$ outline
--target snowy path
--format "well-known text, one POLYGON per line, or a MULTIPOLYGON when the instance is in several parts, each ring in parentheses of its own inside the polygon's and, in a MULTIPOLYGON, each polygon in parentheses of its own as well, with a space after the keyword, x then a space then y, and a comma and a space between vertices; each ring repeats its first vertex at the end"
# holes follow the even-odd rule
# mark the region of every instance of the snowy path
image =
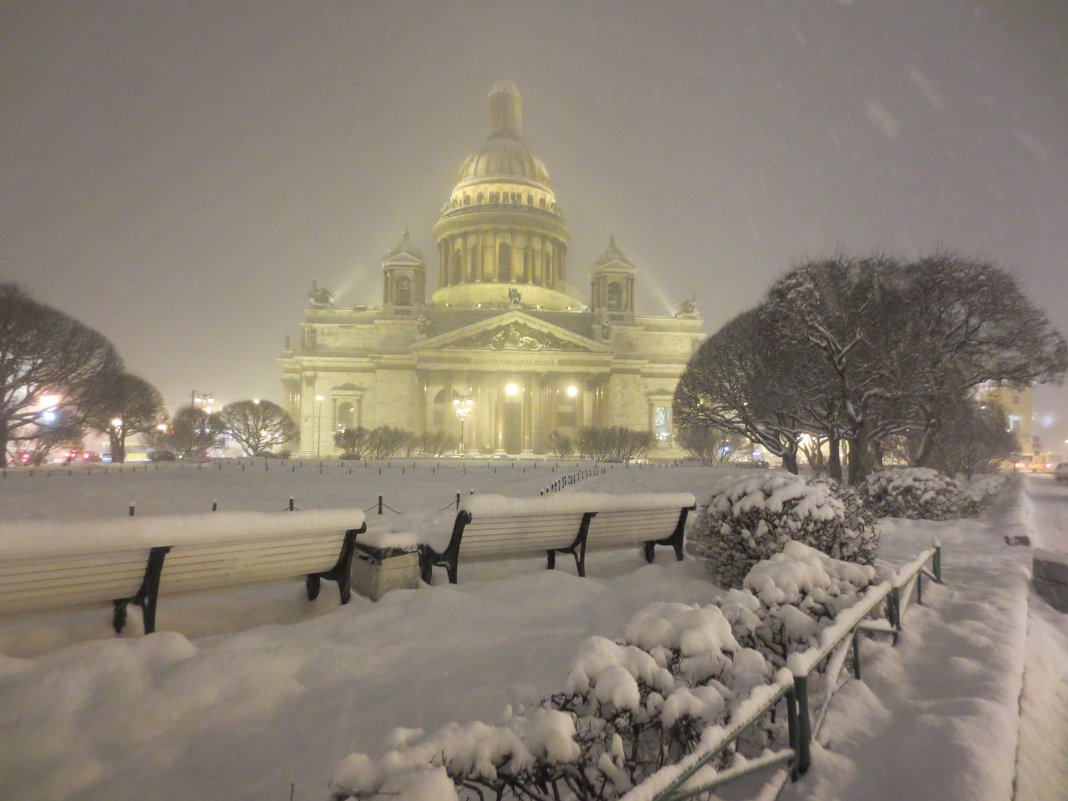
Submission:
MULTIPOLYGON (((1039 801, 1068 798, 1068 616, 1053 609, 1032 589, 1028 624, 1027 663, 1021 707, 1021 722, 1016 801, 1039 801)), ((1035 543, 1048 549, 1068 552, 1068 486, 1055 484, 1046 475, 1026 478, 1027 504, 1035 543)))
MULTIPOLYGON (((891 520, 884 522, 884 553, 893 560, 895 550, 914 552, 936 535, 944 545, 944 586, 925 589, 926 607, 910 607, 900 644, 865 643, 863 682, 849 681, 837 694, 813 755, 813 769, 797 784, 786 788, 783 801, 861 801, 892 798, 913 801, 1008 801, 1013 798, 1018 729, 1018 710, 1026 642, 1030 550, 1004 546, 1002 535, 1025 533, 1019 496, 1012 496, 982 520, 940 524, 891 520)), ((1048 792, 1041 798, 1053 801, 1060 796, 1048 792)), ((1063 708, 1056 712, 1064 720, 1063 708)))

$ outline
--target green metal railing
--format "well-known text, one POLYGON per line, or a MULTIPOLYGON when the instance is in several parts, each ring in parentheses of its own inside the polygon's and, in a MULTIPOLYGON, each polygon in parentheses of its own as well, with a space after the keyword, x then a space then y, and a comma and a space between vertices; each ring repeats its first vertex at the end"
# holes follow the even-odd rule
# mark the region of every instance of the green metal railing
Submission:
MULTIPOLYGON (((941 584, 941 547, 937 542, 897 572, 894 579, 870 587, 858 603, 840 613, 832 625, 820 633, 819 645, 789 657, 787 668, 779 671, 774 682, 763 690, 758 703, 741 705, 732 716, 728 726, 701 741, 697 749, 678 763, 667 767, 647 779, 660 784, 670 775, 663 789, 653 796, 653 801, 683 801, 707 794, 726 784, 765 769, 787 766, 772 777, 769 783, 779 781, 779 791, 787 778, 795 781, 808 770, 811 762, 811 741, 820 731, 848 655, 852 654, 854 678, 861 679, 860 633, 890 634, 895 645, 902 629, 904 616, 914 594, 916 602, 922 606, 922 584, 924 577, 941 584), (781 701, 785 701, 788 733, 788 747, 765 753, 724 770, 717 770, 710 764, 746 731, 774 709, 781 701), (815 727, 812 723, 809 680, 812 673, 820 673, 822 693, 815 727), (887 620, 867 621, 868 616, 886 601, 887 620)), ((632 794, 646 796, 640 785, 623 797, 624 801, 632 794)))

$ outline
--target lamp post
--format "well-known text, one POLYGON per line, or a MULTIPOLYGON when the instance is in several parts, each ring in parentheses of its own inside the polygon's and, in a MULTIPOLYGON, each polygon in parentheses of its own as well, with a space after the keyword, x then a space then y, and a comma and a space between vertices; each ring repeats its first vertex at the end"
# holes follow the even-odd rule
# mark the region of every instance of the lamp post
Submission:
POLYGON ((211 408, 215 401, 215 400, 211 393, 199 393, 195 390, 191 390, 191 406, 196 409, 198 402, 204 410, 204 411, 210 414, 212 410, 211 408))
POLYGON ((324 396, 316 394, 315 399, 317 403, 317 414, 316 437, 316 457, 320 457, 321 441, 321 409, 324 396))
POLYGON ((460 398, 453 398, 453 402, 455 413, 460 422, 461 430, 461 435, 459 453, 464 455, 464 443, 465 421, 473 406, 473 401, 470 396, 464 396, 460 398))

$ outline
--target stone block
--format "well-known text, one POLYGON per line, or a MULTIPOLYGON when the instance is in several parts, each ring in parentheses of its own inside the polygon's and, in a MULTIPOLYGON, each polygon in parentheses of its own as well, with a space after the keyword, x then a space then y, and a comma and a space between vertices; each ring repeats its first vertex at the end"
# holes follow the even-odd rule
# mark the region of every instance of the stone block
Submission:
POLYGON ((419 561, 416 549, 411 547, 387 547, 383 548, 357 542, 352 567, 352 586, 354 591, 374 601, 378 600, 387 592, 394 589, 413 589, 418 587, 420 583, 419 561))
POLYGON ((1035 549, 1033 556, 1033 583, 1036 590, 1043 599, 1058 611, 1068 614, 1068 555, 1035 549))

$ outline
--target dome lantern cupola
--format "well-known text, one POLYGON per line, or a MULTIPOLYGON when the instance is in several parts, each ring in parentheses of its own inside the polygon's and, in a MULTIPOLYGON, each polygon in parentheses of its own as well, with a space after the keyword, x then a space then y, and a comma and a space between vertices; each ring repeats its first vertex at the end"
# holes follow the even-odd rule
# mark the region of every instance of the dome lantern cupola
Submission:
POLYGON ((546 168, 522 140, 522 98, 513 83, 502 82, 495 85, 488 96, 489 133, 485 143, 461 164, 455 185, 432 232, 438 244, 439 278, 433 301, 436 305, 488 307, 513 305, 516 291, 523 306, 562 310, 580 309, 585 303, 574 296, 565 281, 567 248, 570 233, 562 218, 546 168))

